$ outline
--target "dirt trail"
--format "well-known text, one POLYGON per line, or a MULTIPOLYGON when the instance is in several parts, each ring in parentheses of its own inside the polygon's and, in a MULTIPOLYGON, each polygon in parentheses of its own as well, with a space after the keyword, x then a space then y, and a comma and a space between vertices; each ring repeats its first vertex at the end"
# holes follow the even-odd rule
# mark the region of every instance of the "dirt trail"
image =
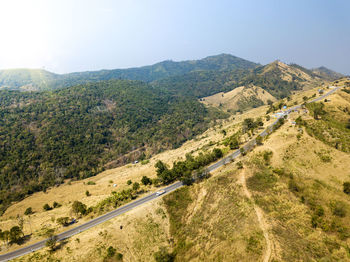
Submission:
POLYGON ((266 223, 263 215, 263 211, 255 204, 250 192, 249 191, 246 185, 245 171, 244 171, 240 173, 239 183, 240 182, 243 188, 243 190, 247 198, 251 200, 253 204, 254 209, 258 219, 258 222, 263 232, 264 237, 266 241, 266 249, 265 253, 263 257, 263 262, 269 262, 271 257, 272 251, 272 242, 270 238, 269 239, 268 227, 266 223))

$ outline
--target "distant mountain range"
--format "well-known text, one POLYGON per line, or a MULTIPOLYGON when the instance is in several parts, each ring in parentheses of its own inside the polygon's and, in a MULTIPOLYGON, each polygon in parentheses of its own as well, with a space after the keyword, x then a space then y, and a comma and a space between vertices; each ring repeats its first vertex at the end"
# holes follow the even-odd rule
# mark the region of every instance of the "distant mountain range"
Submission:
POLYGON ((182 75, 190 72, 207 70, 218 71, 240 69, 249 70, 259 65, 257 64, 231 55, 223 54, 222 55, 212 56, 199 60, 192 60, 179 62, 169 61, 164 61, 153 65, 135 68, 80 72, 65 74, 55 74, 44 70, 36 69, 13 69, 0 71, 0 87, 13 89, 30 90, 34 91, 55 89, 63 87, 72 86, 89 82, 95 82, 104 80, 119 79, 140 80, 145 82, 149 82, 177 75, 182 75))
MULTIPOLYGON (((152 82, 156 81, 156 85, 167 84, 175 81, 186 82, 189 80, 198 79, 203 83, 203 79, 211 80, 216 85, 220 85, 228 80, 240 81, 246 78, 247 75, 251 75, 251 70, 262 67, 260 65, 229 54, 220 54, 222 55, 211 56, 198 60, 191 60, 178 62, 170 61, 165 61, 152 65, 134 68, 80 72, 65 74, 57 74, 39 69, 18 69, 0 70, 0 88, 15 89, 25 91, 36 91, 51 90, 64 87, 72 86, 89 82, 95 82, 107 80, 118 79, 138 80, 146 82, 152 82)), ((310 75, 326 80, 333 80, 342 76, 342 75, 324 67, 309 70, 298 66, 301 70, 310 75)), ((196 92, 192 92, 197 96, 204 96, 214 94, 211 92, 203 94, 196 92)), ((217 91, 216 87, 211 87, 212 91, 217 91)))

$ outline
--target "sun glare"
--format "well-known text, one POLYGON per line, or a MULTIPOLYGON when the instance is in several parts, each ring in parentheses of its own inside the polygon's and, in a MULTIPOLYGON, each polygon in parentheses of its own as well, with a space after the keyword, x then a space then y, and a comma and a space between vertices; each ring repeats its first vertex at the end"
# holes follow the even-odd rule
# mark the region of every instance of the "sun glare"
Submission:
POLYGON ((24 67, 41 67, 51 58, 47 48, 46 34, 48 27, 45 11, 45 1, 17 1, 19 0, 11 1, 5 0, 0 2, 0 32, 1 36, 0 47, 0 59, 7 68, 24 67))

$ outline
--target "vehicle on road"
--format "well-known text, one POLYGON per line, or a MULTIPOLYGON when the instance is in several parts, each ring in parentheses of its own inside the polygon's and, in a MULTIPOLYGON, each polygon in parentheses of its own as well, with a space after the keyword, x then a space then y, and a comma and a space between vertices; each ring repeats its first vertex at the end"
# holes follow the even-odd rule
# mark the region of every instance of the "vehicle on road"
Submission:
POLYGON ((167 191, 163 190, 159 190, 161 191, 157 191, 156 194, 158 196, 159 196, 165 193, 167 191))

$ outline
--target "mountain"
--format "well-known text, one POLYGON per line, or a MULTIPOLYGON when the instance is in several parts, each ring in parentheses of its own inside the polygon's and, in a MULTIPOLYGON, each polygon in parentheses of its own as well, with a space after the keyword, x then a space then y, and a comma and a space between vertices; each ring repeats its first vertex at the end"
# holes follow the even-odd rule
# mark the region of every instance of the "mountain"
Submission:
POLYGON ((40 89, 49 89, 52 82, 59 79, 61 76, 44 70, 38 69, 9 69, 7 70, 0 70, 0 88, 19 89, 25 91, 34 91, 40 89))
POLYGON ((250 69, 241 69, 214 71, 203 70, 199 71, 195 71, 181 75, 177 75, 152 82, 152 86, 175 93, 201 98, 213 95, 220 92, 227 92, 242 86, 253 86, 260 87, 276 98, 282 98, 288 96, 294 91, 309 89, 321 84, 326 80, 322 76, 318 76, 306 69, 298 65, 288 65, 279 61, 275 61, 264 66, 260 66, 250 69))
POLYGON ((197 101, 183 96, 175 96, 155 88, 143 82, 130 80, 112 80, 75 86, 52 91, 36 92, 0 91, 0 209, 4 211, 9 203, 21 199, 26 195, 63 182, 66 178, 80 179, 92 176, 102 171, 106 166, 111 167, 127 163, 133 160, 142 159, 154 153, 170 148, 176 148, 189 139, 207 129, 211 119, 226 116, 217 112, 210 111, 197 101))
POLYGON ((312 72, 320 77, 327 79, 330 81, 333 81, 340 78, 344 77, 344 75, 336 72, 327 68, 323 66, 320 67, 312 69, 312 72))
POLYGON ((210 56, 200 60, 191 60, 178 62, 170 61, 164 61, 153 65, 135 68, 107 70, 80 72, 59 75, 48 72, 44 70, 19 69, 9 70, 0 70, 0 87, 13 89, 26 90, 42 90, 55 89, 65 87, 72 86, 89 82, 95 82, 104 80, 119 79, 139 80, 149 82, 176 75, 180 75, 199 70, 210 70, 217 71, 239 69, 250 69, 255 68, 258 64, 227 54, 220 54, 222 55, 210 56))

